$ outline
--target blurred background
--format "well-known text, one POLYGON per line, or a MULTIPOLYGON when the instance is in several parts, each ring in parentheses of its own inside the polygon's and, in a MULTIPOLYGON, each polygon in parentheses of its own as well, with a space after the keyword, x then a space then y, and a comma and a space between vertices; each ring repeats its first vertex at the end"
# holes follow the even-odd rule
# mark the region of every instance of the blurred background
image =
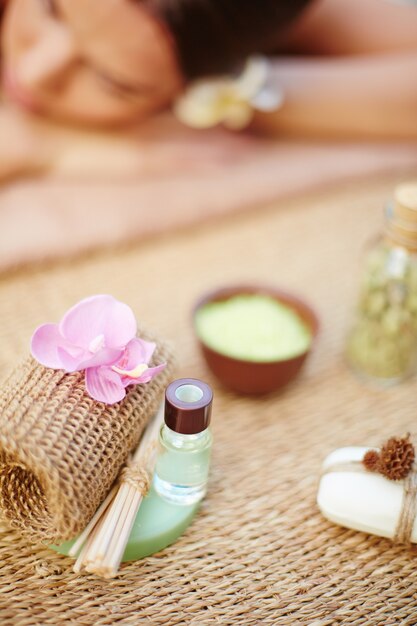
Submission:
POLYGON ((376 0, 195 0, 5 0, 1 12, 0 201, 0 268, 5 269, 37 260, 50 259, 145 236, 267 204, 274 200, 352 179, 391 172, 414 172, 417 164, 417 3, 376 0))

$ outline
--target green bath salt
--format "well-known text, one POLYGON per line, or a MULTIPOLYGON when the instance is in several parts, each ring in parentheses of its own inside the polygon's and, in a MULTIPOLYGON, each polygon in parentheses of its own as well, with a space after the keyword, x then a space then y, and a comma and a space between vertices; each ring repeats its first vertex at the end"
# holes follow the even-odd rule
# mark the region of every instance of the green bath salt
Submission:
POLYGON ((198 336, 210 348, 225 355, 238 359, 259 362, 268 362, 295 357, 305 352, 311 344, 312 337, 309 328, 292 308, 267 295, 252 294, 234 296, 227 300, 209 303, 203 306, 196 314, 196 328, 198 336))

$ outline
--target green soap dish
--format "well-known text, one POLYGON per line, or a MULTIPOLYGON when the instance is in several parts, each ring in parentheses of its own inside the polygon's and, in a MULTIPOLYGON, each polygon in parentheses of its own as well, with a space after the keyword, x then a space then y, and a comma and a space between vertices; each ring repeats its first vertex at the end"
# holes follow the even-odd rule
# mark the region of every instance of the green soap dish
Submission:
MULTIPOLYGON (((130 537, 123 556, 123 562, 137 560, 158 552, 176 541, 183 533, 190 524, 199 507, 199 503, 193 505, 183 506, 171 504, 159 497, 152 487, 149 493, 144 500, 140 508, 134 523, 130 537)), ((49 546, 55 551, 67 556, 75 540, 75 539, 56 546, 49 546)))

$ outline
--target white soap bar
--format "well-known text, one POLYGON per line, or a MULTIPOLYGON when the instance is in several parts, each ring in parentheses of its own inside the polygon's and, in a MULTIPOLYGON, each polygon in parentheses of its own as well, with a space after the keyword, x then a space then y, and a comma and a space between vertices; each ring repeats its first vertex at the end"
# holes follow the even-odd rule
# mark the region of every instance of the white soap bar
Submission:
MULTIPOLYGON (((348 471, 330 471, 321 477, 317 496, 317 503, 323 515, 332 522, 353 529, 393 539, 402 507, 404 487, 404 481, 391 481, 379 474, 366 471, 362 472, 348 471)), ((324 460, 322 471, 338 464, 362 460, 369 447, 346 447, 334 451, 324 460)), ((411 541, 417 544, 417 522, 415 520, 411 536, 411 541)))

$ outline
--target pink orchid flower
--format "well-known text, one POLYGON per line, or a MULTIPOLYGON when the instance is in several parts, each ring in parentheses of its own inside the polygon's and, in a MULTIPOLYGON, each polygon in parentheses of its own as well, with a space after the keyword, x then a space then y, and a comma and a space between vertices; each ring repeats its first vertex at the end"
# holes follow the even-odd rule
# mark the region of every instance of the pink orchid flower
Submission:
POLYGON ((31 343, 31 354, 41 364, 52 369, 62 369, 68 372, 85 370, 85 382, 87 390, 91 397, 99 401, 110 404, 120 401, 126 396, 126 386, 148 382, 165 367, 165 363, 154 367, 148 366, 155 349, 155 344, 136 337, 137 327, 136 320, 130 307, 108 295, 96 295, 82 300, 66 313, 59 324, 43 324, 35 330, 31 343))

